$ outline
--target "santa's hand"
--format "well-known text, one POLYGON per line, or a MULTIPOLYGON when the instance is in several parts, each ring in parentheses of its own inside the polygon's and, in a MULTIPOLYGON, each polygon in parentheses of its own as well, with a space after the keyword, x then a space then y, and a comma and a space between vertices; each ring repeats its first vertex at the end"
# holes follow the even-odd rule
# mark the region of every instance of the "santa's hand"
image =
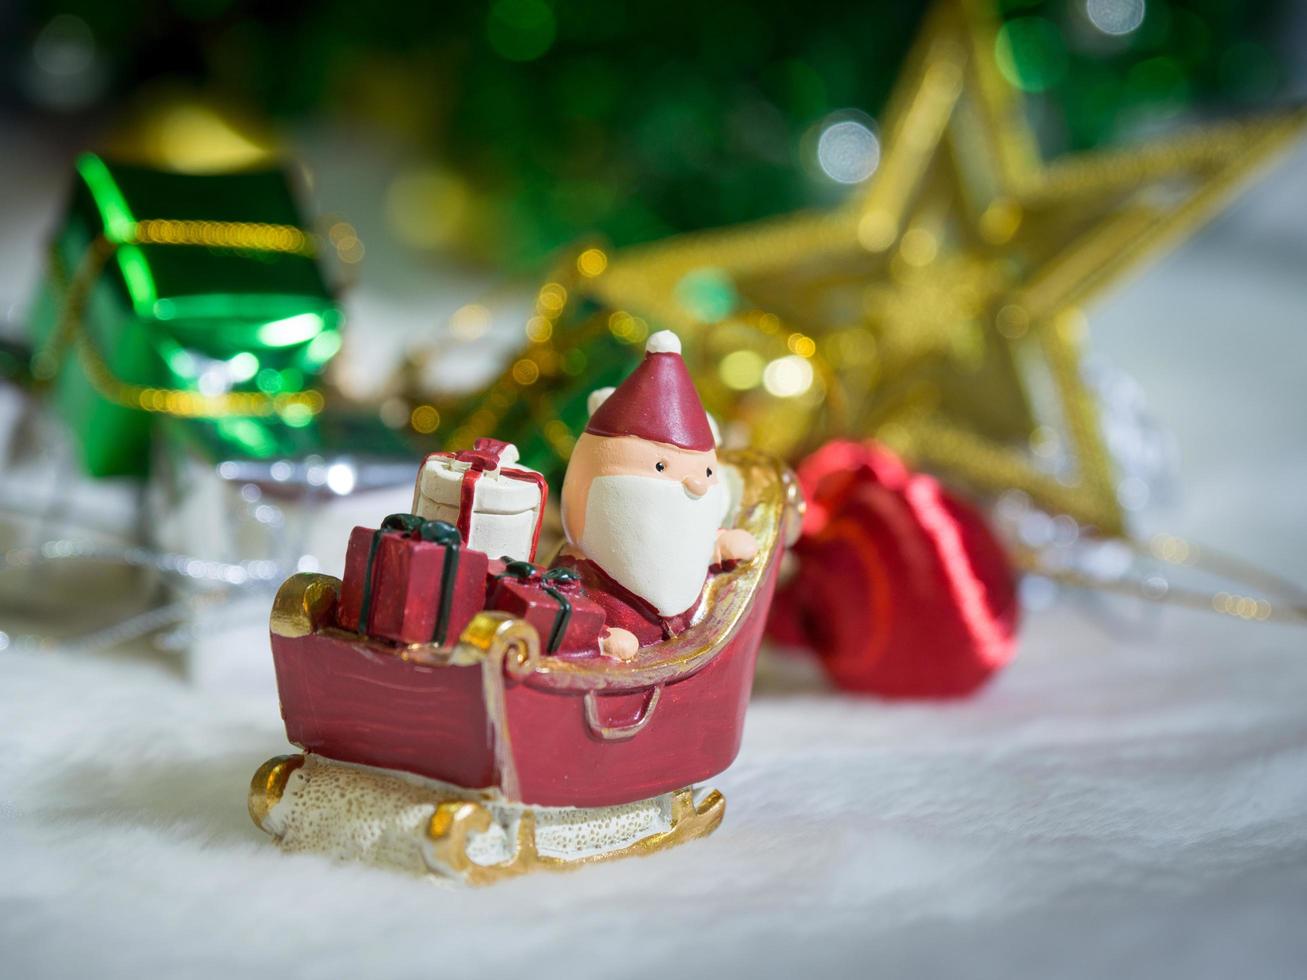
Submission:
POLYGON ((753 535, 744 529, 723 529, 718 531, 713 564, 719 564, 726 561, 749 561, 757 554, 758 548, 757 542, 753 535))
POLYGON ((603 656, 622 661, 627 661, 634 658, 639 648, 639 642, 636 636, 628 630, 617 628, 609 628, 600 639, 600 651, 603 656))

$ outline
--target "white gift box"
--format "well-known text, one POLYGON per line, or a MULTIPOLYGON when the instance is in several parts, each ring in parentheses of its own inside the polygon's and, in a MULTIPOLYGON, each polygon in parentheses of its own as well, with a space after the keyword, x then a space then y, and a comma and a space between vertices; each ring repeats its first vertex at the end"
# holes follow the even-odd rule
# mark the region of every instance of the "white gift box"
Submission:
POLYGON ((467 546, 496 558, 534 561, 548 488, 541 473, 517 464, 518 451, 513 445, 490 439, 478 439, 473 450, 458 453, 446 452, 430 454, 419 472, 411 511, 423 519, 444 521, 457 526, 467 546))

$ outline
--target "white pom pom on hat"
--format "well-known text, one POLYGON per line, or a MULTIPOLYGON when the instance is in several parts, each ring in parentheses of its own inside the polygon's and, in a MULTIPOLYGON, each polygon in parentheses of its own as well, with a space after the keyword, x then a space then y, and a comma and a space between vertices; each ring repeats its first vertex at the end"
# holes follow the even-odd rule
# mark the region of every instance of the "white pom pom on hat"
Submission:
POLYGON ((671 353, 680 354, 682 350, 681 342, 678 336, 671 330, 662 330, 651 334, 648 338, 645 349, 646 354, 663 353, 671 353))
POLYGON ((587 399, 587 409, 588 415, 593 415, 598 409, 615 391, 615 387, 609 386, 593 390, 589 395, 587 399))

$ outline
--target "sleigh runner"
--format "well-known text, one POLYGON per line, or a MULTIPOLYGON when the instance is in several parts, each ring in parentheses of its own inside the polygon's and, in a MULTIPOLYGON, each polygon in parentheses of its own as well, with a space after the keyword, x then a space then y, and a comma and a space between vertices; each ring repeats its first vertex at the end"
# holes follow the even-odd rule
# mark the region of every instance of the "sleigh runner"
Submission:
POLYGON ((480 883, 538 868, 558 868, 646 853, 710 833, 721 821, 725 800, 715 791, 697 793, 692 787, 726 769, 738 751, 757 650, 783 550, 798 530, 800 499, 788 469, 759 453, 721 453, 734 503, 731 525, 751 531, 760 546, 754 559, 709 579, 699 621, 672 639, 642 647, 632 661, 546 655, 534 626, 501 612, 478 612, 453 644, 399 644, 342 629, 335 615, 341 582, 326 575, 298 574, 281 586, 270 625, 279 692, 288 736, 305 754, 272 759, 257 772, 250 787, 250 815, 288 850, 315 850, 480 883))

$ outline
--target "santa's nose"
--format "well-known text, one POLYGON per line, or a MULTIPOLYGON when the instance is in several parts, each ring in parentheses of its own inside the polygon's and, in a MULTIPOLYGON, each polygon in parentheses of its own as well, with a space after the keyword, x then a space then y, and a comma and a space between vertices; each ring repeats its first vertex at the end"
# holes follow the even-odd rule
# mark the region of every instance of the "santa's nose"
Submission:
POLYGON ((708 491, 708 481, 704 478, 693 476, 685 476, 682 481, 683 486, 690 495, 696 498, 701 497, 708 491))

